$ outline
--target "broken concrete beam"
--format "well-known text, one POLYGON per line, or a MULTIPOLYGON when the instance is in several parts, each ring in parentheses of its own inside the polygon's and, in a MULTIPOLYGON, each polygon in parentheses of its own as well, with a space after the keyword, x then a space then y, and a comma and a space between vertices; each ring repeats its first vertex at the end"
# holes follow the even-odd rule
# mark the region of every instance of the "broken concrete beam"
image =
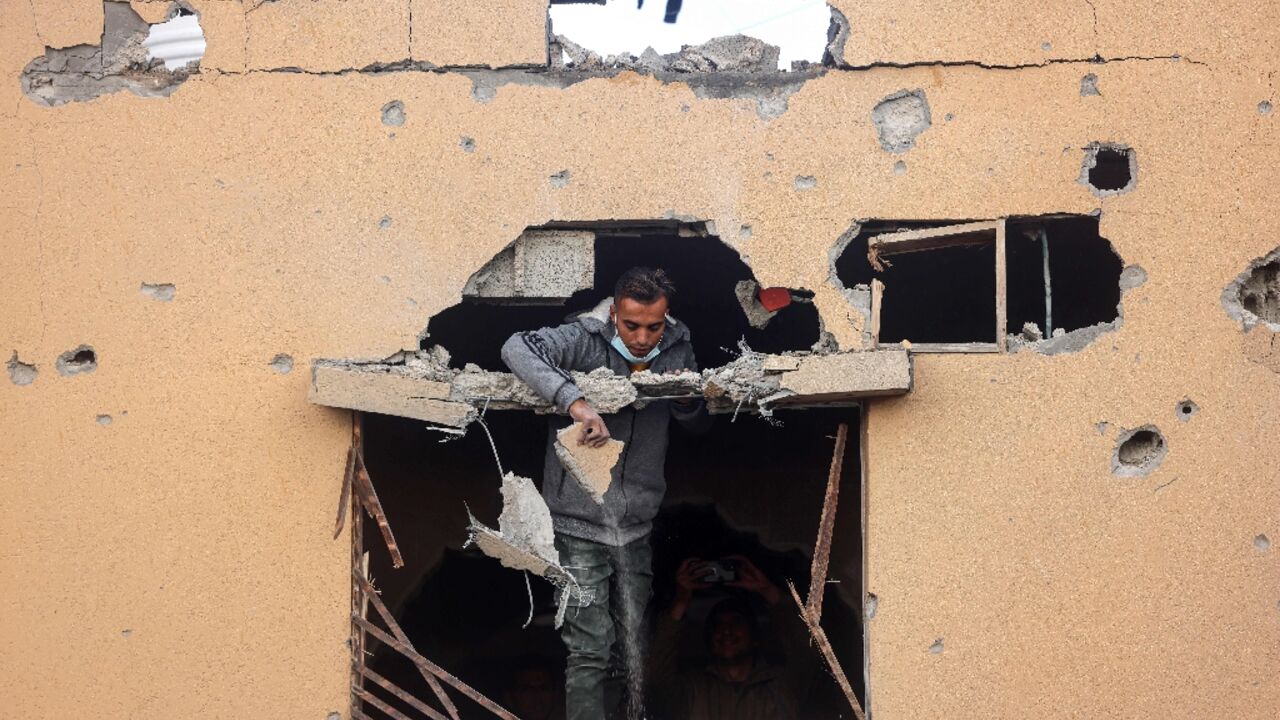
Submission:
MULTIPOLYGON (((554 412, 553 407, 512 374, 483 370, 473 365, 453 378, 450 396, 454 401, 488 405, 495 409, 533 409, 538 412, 554 412)), ((617 375, 607 368, 599 368, 589 373, 574 372, 570 375, 587 400, 599 413, 615 413, 637 401, 637 390, 627 377, 617 375)))
POLYGON ((577 291, 591 288, 594 281, 594 233, 586 231, 552 230, 528 230, 473 275, 464 286, 463 297, 488 299, 525 304, 561 304, 577 291))
POLYGON ((910 354, 901 348, 803 357, 798 369, 781 373, 779 380, 779 390, 789 395, 775 400, 777 404, 821 404, 874 396, 905 394, 910 390, 912 378, 910 354))
POLYGON ((309 401, 315 404, 411 418, 451 427, 465 427, 477 417, 477 411, 472 405, 448 400, 452 388, 449 384, 415 377, 385 370, 381 372, 367 370, 360 366, 316 365, 313 370, 309 401))
POLYGON ((763 360, 761 367, 762 371, 768 373, 774 373, 798 370, 801 363, 801 357, 796 356, 774 355, 766 355, 763 360))
POLYGON ((628 379, 639 395, 639 399, 673 396, 690 395, 701 395, 703 391, 703 383, 701 374, 693 371, 683 371, 671 373, 659 374, 646 370, 632 374, 628 379))
POLYGON ((603 504, 605 494, 611 485, 613 469, 616 465, 626 443, 610 438, 599 448, 579 443, 585 424, 576 422, 558 432, 554 447, 557 456, 566 471, 592 498, 598 504, 603 504))

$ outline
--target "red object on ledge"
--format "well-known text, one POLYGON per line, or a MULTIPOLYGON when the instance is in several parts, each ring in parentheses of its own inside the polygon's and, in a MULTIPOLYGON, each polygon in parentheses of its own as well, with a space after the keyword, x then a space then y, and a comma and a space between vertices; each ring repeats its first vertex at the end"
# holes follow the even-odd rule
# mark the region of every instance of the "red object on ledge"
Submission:
POLYGON ((774 312, 788 306, 791 302, 791 294, 789 288, 779 287, 761 288, 757 293, 757 299, 767 312, 774 312))

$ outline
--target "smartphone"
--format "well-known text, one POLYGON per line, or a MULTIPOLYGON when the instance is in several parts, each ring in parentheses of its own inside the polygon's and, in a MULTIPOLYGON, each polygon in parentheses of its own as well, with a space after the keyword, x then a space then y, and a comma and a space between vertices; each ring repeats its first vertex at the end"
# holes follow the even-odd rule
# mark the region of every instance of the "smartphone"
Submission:
POLYGON ((723 583, 735 581, 737 577, 737 564, 735 560, 729 559, 722 559, 718 560, 704 562, 704 574, 701 578, 703 582, 714 583, 723 583))

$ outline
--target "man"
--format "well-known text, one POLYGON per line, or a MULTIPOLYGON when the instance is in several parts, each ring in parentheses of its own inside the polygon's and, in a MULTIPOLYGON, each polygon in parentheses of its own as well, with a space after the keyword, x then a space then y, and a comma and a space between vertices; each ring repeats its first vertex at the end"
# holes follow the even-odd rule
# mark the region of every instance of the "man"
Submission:
POLYGON ((555 433, 569 423, 564 417, 553 417, 549 434, 542 490, 552 515, 561 563, 593 597, 588 605, 571 604, 561 633, 569 653, 566 674, 567 717, 571 720, 599 720, 605 717, 604 682, 614 640, 621 639, 632 710, 639 709, 642 686, 642 622, 652 585, 650 529, 665 492, 664 468, 670 418, 697 432, 710 422, 701 399, 680 401, 660 400, 601 417, 574 383, 570 371, 587 372, 604 367, 624 376, 646 369, 658 373, 697 369, 688 328, 666 314, 676 290, 664 271, 635 266, 618 278, 613 297, 563 326, 514 334, 502 347, 502 357, 512 372, 561 412, 584 425, 579 443, 599 448, 611 435, 626 443, 602 503, 597 503, 563 468, 554 451, 555 433))
POLYGON ((694 593, 714 586, 704 580, 708 569, 706 563, 692 557, 683 561, 676 572, 677 595, 671 608, 660 616, 650 661, 651 673, 667 718, 674 720, 796 720, 799 716, 799 690, 821 674, 813 661, 813 651, 807 646, 808 633, 794 608, 783 602, 779 588, 747 558, 734 555, 736 579, 722 584, 757 595, 770 609, 771 622, 788 658, 785 667, 767 663, 760 652, 761 634, 757 626, 755 609, 745 596, 730 596, 714 605, 707 616, 703 636, 710 661, 703 667, 682 668, 678 660, 679 640, 694 593))

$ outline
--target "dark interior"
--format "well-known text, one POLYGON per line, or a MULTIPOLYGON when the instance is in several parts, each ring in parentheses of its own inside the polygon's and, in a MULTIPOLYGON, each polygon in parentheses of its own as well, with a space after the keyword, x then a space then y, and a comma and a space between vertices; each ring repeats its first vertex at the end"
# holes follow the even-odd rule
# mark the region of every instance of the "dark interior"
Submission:
MULTIPOLYGON (((995 299, 994 245, 990 244, 953 247, 892 255, 884 272, 876 272, 866 258, 868 237, 881 233, 955 224, 966 221, 905 222, 897 221, 868 221, 836 261, 837 275, 846 287, 869 284, 876 277, 886 284, 881 314, 881 342, 995 342, 995 299)), ((1053 328, 1070 331, 1117 319, 1120 296, 1119 279, 1123 264, 1108 241, 1099 235, 1099 218, 1085 214, 1009 218, 1006 228, 1007 333, 1020 334, 1025 322, 1032 322, 1046 332, 1044 257, 1039 232, 1044 230, 1049 250, 1053 328)))
POLYGON ((1096 151, 1095 165, 1088 172, 1089 184, 1098 190, 1107 191, 1118 191, 1128 186, 1132 178, 1132 171, 1128 149, 1103 147, 1096 151))
MULTIPOLYGON (((565 652, 553 623, 555 608, 550 584, 532 577, 533 620, 522 630, 531 611, 524 577, 471 549, 462 549, 468 509, 482 522, 495 527, 500 506, 499 475, 484 430, 474 425, 463 438, 446 442, 414 421, 370 414, 365 420, 366 452, 370 472, 405 557, 406 567, 394 571, 376 528, 367 522, 364 537, 374 580, 419 651, 499 703, 507 704, 513 668, 534 656, 562 672, 565 652)), ((793 580, 804 594, 837 423, 850 423, 830 576, 840 584, 828 585, 823 623, 845 669, 861 695, 862 640, 859 614, 861 551, 858 410, 779 411, 775 424, 755 416, 718 416, 710 433, 692 437, 673 424, 667 466, 668 494, 652 534, 655 580, 651 613, 666 610, 674 594, 673 572, 683 557, 718 558, 739 552, 751 558, 781 589, 790 604, 784 581, 793 580)), ((505 469, 540 480, 547 433, 545 419, 524 411, 490 412, 487 419, 505 469)), ((803 689, 806 717, 838 718, 852 715, 818 657, 783 658, 766 622, 764 650, 770 660, 813 664, 812 686, 803 689)), ((421 698, 432 694, 409 661, 380 647, 368 661, 371 668, 421 698)), ((691 607, 682 648, 690 663, 701 657, 701 622, 719 593, 708 592, 691 607)), ((454 694, 464 717, 486 717, 488 713, 454 694)), ((620 697, 621 682, 608 688, 610 698, 620 697)), ((763 624, 767 615, 762 603, 756 605, 763 624)), ((392 702, 379 687, 369 690, 392 702)))
POLYGON ((439 344, 450 350, 455 367, 470 362, 490 370, 506 370, 498 354, 503 341, 517 331, 562 324, 571 315, 592 309, 599 300, 612 294, 615 279, 631 266, 644 265, 665 269, 677 287, 677 296, 671 304, 670 314, 690 326, 697 360, 702 368, 720 366, 736 357, 740 339, 754 350, 771 353, 809 349, 818 339, 820 330, 817 310, 811 303, 795 302, 779 311, 764 330, 751 328, 734 292, 737 282, 754 278, 735 251, 714 237, 681 237, 672 229, 649 228, 636 230, 597 230, 594 288, 576 293, 562 306, 503 305, 495 309, 495 303, 466 299, 431 318, 422 347, 439 344))

